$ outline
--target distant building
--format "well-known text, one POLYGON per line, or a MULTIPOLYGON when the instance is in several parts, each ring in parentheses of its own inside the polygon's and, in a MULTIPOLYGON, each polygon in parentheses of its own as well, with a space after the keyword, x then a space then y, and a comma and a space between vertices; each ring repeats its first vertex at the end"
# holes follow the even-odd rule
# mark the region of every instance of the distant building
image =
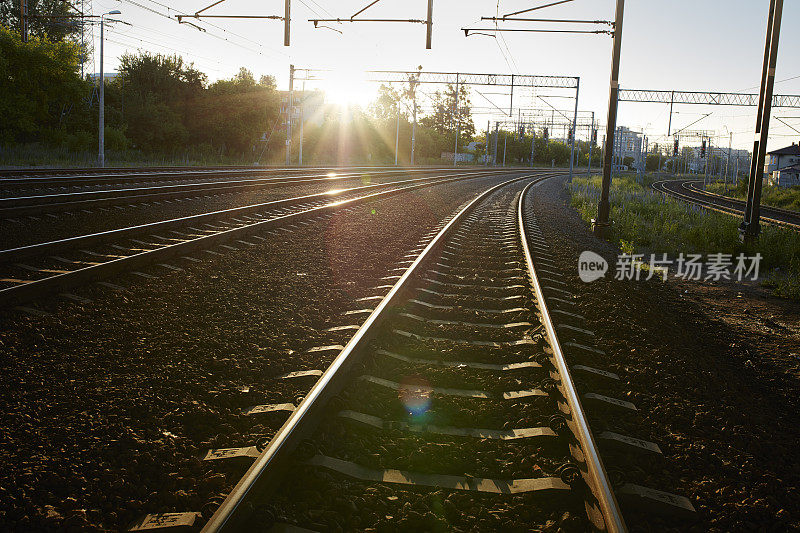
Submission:
POLYGON ((770 174, 769 183, 772 185, 776 185, 780 187, 785 187, 800 186, 800 164, 789 166, 774 171, 770 174))
MULTIPOLYGON (((106 82, 114 80, 120 76, 120 72, 104 72, 103 77, 106 82)), ((100 75, 99 73, 93 73, 88 75, 89 79, 94 82, 99 79, 100 75)))
POLYGON ((631 131, 628 127, 618 127, 614 136, 614 148, 613 152, 615 164, 623 169, 628 168, 623 165, 625 158, 629 157, 633 158, 635 167, 641 156, 643 139, 640 133, 631 131))
POLYGON ((769 152, 769 160, 765 166, 765 172, 768 173, 768 181, 771 185, 775 185, 783 187, 796 185, 800 184, 797 177, 800 164, 800 145, 793 143, 792 145, 776 150, 769 152))

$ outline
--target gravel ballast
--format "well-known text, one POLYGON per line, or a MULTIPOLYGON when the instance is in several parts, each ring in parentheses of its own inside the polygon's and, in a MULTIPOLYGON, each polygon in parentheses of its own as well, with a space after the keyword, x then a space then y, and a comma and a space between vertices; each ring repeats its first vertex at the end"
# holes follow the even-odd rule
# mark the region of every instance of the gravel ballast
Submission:
POLYGON ((324 369, 334 353, 307 351, 310 347, 344 343, 352 332, 327 332, 326 328, 360 322, 341 313, 364 306, 354 300, 375 294, 388 269, 458 206, 500 178, 488 178, 432 187, 359 206, 290 232, 279 231, 262 241, 247 239, 233 250, 215 248, 217 255, 194 253, 204 262, 172 261, 182 272, 154 266, 144 271, 155 279, 127 275, 110 281, 127 289, 117 292, 105 287, 87 287, 76 292, 93 302, 75 303, 55 299, 40 304, 53 315, 44 317, 4 313, 2 321, 2 370, 0 380, 4 398, 0 421, 0 529, 15 531, 48 530, 120 530, 150 512, 199 511, 209 498, 228 491, 244 467, 208 465, 199 459, 210 448, 251 445, 272 435, 284 420, 278 415, 241 416, 241 409, 258 404, 292 402, 314 383, 310 378, 281 379, 279 375, 296 370, 324 369))
POLYGON ((195 195, 179 197, 174 199, 149 200, 131 199, 112 206, 89 208, 74 208, 64 211, 27 216, 0 218, 0 248, 7 249, 43 242, 193 215, 283 199, 321 193, 333 190, 397 181, 422 176, 416 175, 386 175, 367 173, 362 176, 326 182, 274 185, 230 192, 198 190, 195 195))
MULTIPOLYGON (((617 396, 638 405, 636 416, 623 415, 605 420, 610 429, 658 443, 664 453, 664 459, 644 461, 629 456, 620 474, 628 480, 688 497, 697 510, 694 520, 681 520, 676 516, 656 517, 625 507, 629 527, 638 530, 706 531, 782 531, 800 528, 800 468, 796 459, 800 432, 798 401, 800 394, 800 305, 774 297, 753 284, 678 281, 620 281, 613 279, 618 249, 594 238, 587 226, 571 208, 560 177, 537 186, 529 203, 547 240, 564 276, 565 288, 577 295, 575 308, 586 317, 586 327, 596 332, 594 343, 606 352, 606 357, 595 357, 594 366, 618 373, 623 380, 617 387, 617 396), (611 270, 605 278, 586 285, 577 277, 578 254, 591 249, 608 259, 611 270)), ((579 386, 593 387, 589 381, 579 386)))

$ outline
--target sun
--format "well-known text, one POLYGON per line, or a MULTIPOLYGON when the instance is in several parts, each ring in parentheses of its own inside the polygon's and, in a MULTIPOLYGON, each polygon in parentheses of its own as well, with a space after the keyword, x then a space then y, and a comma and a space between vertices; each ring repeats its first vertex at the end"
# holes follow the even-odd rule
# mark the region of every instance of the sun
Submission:
POLYGON ((325 92, 326 102, 344 108, 360 107, 365 108, 376 98, 376 89, 375 85, 366 81, 364 72, 349 72, 337 71, 330 74, 320 88, 325 92))

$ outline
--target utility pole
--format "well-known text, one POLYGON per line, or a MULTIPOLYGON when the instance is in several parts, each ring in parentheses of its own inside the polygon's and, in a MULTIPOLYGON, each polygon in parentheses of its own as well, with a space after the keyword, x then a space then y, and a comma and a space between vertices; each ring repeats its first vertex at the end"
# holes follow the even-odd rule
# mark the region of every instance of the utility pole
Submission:
POLYGON ((20 0, 20 11, 21 37, 23 44, 28 42, 28 0, 20 0))
POLYGON ((489 167, 489 154, 490 134, 491 130, 490 129, 490 120, 487 120, 487 126, 485 142, 485 166, 489 167))
POLYGON ((291 166, 291 151, 292 129, 291 123, 292 119, 293 103, 293 87, 295 68, 293 64, 290 65, 289 88, 289 92, 287 100, 286 117, 286 149, 285 166, 291 166))
POLYGON ((755 141, 751 165, 748 187, 748 197, 743 221, 739 227, 740 237, 746 241, 754 241, 760 233, 760 205, 765 159, 775 75, 783 6, 783 0, 771 0, 766 39, 761 88, 759 100, 759 107, 755 132, 760 138, 755 141))
POLYGON ((299 150, 298 164, 301 166, 303 165, 303 151, 304 129, 304 104, 306 96, 305 94, 305 90, 303 87, 302 98, 300 104, 300 115, 299 119, 300 123, 299 150))
POLYGON ((426 49, 431 49, 432 41, 432 30, 433 22, 432 18, 433 10, 433 0, 428 0, 427 12, 426 29, 426 49))
POLYGON ((594 132, 594 124, 595 116, 593 111, 592 116, 591 124, 589 132, 589 140, 588 159, 587 176, 591 176, 591 167, 593 154, 594 142, 593 144, 594 132))
POLYGON ((495 167, 497 166, 497 136, 500 131, 500 123, 495 121, 494 126, 494 157, 492 157, 492 166, 495 167))
POLYGON ((611 181, 612 160, 617 114, 619 86, 619 75, 623 22, 624 0, 617 0, 616 7, 613 44, 612 66, 611 71, 608 115, 607 119, 606 150, 603 163, 603 173, 601 197, 598 207, 598 217, 593 222, 594 233, 599 237, 603 236, 609 224, 610 206, 609 197, 611 181))
POLYGON ((399 101, 396 104, 397 109, 396 132, 395 155, 395 166, 398 166, 399 144, 400 120, 400 112, 399 101))
POLYGON ((504 143, 503 162, 503 166, 505 169, 506 163, 506 152, 508 135, 506 134, 504 134, 504 143))
POLYGON ((411 155, 411 166, 414 166, 415 162, 415 139, 417 119, 417 113, 416 92, 414 92, 413 99, 413 117, 412 132, 411 155))
POLYGON ((457 72, 456 77, 455 110, 456 129, 455 137, 454 156, 454 162, 453 166, 456 167, 457 165, 458 151, 458 145, 460 129, 459 99, 459 75, 457 72))
POLYGON ((291 19, 290 15, 291 9, 291 0, 285 0, 284 30, 284 46, 290 46, 290 23, 291 19))
POLYGON ((576 137, 577 131, 576 131, 578 108, 579 91, 580 81, 579 76, 576 80, 576 85, 575 104, 573 122, 571 126, 571 141, 570 160, 569 181, 571 182, 573 175, 576 137))
POLYGON ((725 176, 724 181, 725 185, 725 189, 727 189, 727 185, 729 169, 731 152, 732 142, 732 138, 733 132, 730 132, 729 142, 729 146, 728 150, 726 163, 725 170, 725 176))
POLYGON ((534 165, 534 153, 536 136, 535 135, 535 128, 533 124, 531 126, 532 139, 531 144, 531 148, 530 165, 533 169, 534 165))

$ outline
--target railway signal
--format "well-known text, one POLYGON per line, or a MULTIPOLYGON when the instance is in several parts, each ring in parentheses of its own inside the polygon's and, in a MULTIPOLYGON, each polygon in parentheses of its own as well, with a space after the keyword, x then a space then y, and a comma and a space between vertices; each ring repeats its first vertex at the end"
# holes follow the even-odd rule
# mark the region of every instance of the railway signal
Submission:
POLYGON ((706 152, 706 141, 704 138, 702 141, 700 153, 700 158, 703 159, 705 158, 706 152))
POLYGON ((679 141, 677 137, 674 139, 673 148, 673 156, 677 156, 679 151, 679 141))

